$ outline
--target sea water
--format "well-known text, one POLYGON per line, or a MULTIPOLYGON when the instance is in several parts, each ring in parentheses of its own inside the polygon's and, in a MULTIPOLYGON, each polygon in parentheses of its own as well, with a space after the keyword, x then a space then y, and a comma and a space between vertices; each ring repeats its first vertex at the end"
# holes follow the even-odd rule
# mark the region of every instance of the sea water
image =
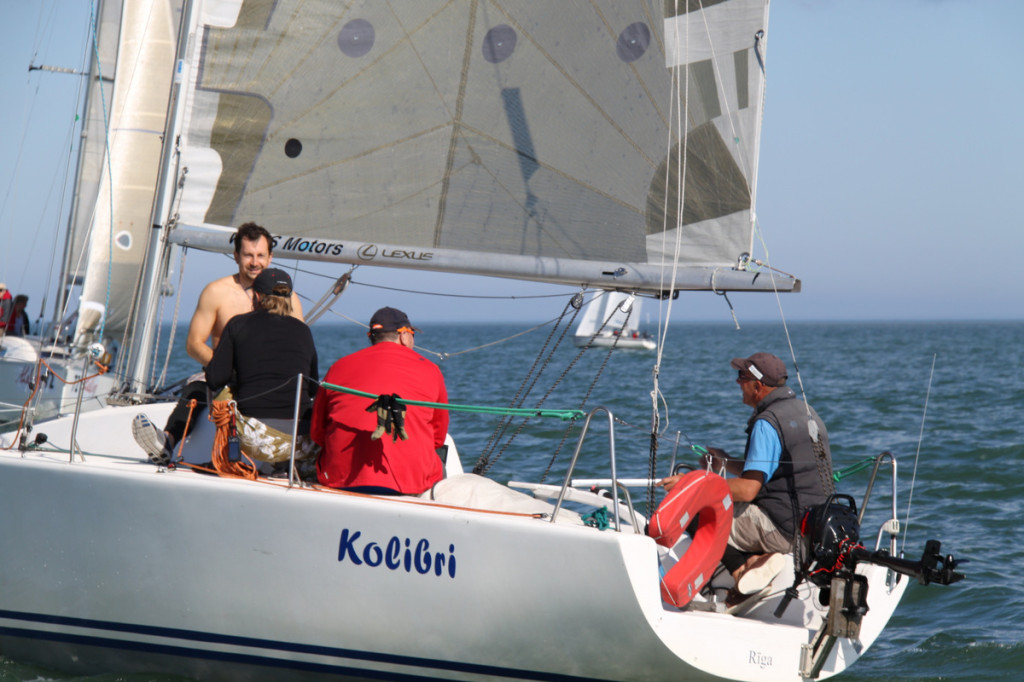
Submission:
MULTIPOLYGON (((742 404, 729 359, 766 349, 787 361, 792 388, 805 394, 828 427, 837 471, 887 449, 896 456, 899 470, 898 509, 907 557, 917 559, 927 539, 940 539, 943 551, 971 561, 961 567, 968 579, 949 587, 911 585, 883 635, 842 680, 1016 680, 1024 669, 1024 584, 1018 576, 1024 565, 1024 470, 1024 322, 980 323, 791 323, 786 330, 781 324, 699 324, 673 325, 668 331, 664 353, 590 350, 582 354, 552 325, 496 345, 488 345, 521 332, 530 325, 422 324, 415 345, 442 367, 452 404, 506 406, 518 392, 523 406, 565 409, 606 407, 613 415, 619 477, 642 478, 649 474, 652 401, 660 406, 656 475, 666 475, 672 460, 694 461, 690 445, 716 446, 741 455, 749 409, 742 404), (655 372, 659 393, 652 397, 655 372)), ((518 421, 500 438, 493 437, 500 418, 453 412, 450 427, 467 470, 489 452, 488 475, 496 479, 560 482, 576 442, 576 432, 565 434, 566 424, 557 419, 531 419, 509 443, 518 421)), ((322 374, 334 360, 367 344, 364 330, 351 326, 314 327, 322 374)), ((173 676, 109 675, 74 678, 0 658, 0 681, 87 679, 94 682, 170 680, 173 676)), ((607 416, 598 414, 576 471, 577 476, 608 476, 607 416)), ((168 367, 168 377, 183 377, 195 369, 184 353, 184 329, 179 329, 168 367)), ((866 526, 873 529, 888 516, 888 481, 877 484, 866 526)), ((845 477, 838 489, 861 500, 868 471, 845 477)), ((643 511, 647 492, 634 490, 634 498, 643 511)))

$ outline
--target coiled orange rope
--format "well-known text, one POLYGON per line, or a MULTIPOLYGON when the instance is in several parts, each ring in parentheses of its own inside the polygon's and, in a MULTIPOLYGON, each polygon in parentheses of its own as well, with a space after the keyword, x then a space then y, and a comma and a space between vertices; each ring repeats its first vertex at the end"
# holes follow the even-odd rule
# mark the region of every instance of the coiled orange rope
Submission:
POLYGON ((239 477, 254 480, 258 479, 258 472, 255 464, 251 458, 243 452, 239 452, 248 463, 242 460, 231 462, 229 456, 229 440, 235 428, 235 418, 234 405, 232 401, 215 401, 211 402, 210 418, 217 428, 211 453, 211 460, 216 471, 222 475, 239 477))

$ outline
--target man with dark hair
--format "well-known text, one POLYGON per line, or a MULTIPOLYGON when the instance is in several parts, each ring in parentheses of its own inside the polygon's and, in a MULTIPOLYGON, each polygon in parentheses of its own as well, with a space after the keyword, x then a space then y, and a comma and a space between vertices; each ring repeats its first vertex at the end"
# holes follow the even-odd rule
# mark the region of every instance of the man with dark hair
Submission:
MULTIPOLYGON (((270 265, 272 258, 273 238, 265 228, 249 221, 240 226, 234 236, 234 257, 239 272, 210 282, 202 291, 188 331, 186 346, 187 353, 204 367, 209 363, 226 325, 234 316, 253 311, 253 284, 258 275, 270 265)), ((186 435, 186 424, 191 432, 196 420, 198 409, 205 408, 207 400, 207 385, 201 372, 190 378, 163 430, 159 429, 142 413, 133 420, 133 434, 137 442, 147 453, 152 461, 162 464, 169 461, 171 450, 178 441, 186 435), (189 420, 189 403, 194 398, 198 405, 189 420)), ((293 317, 302 320, 302 307, 294 291, 290 298, 293 317)))
POLYGON ((26 308, 28 301, 28 295, 20 294, 13 298, 13 307, 7 320, 7 326, 8 334, 15 336, 25 336, 30 334, 30 320, 26 308))
MULTIPOLYGON (((202 291, 190 324, 186 345, 187 352, 203 366, 209 363, 224 327, 233 316, 252 311, 252 290, 253 282, 263 269, 269 267, 272 260, 273 239, 267 230, 252 222, 241 225, 234 238, 234 257, 238 267, 238 272, 211 282, 202 291)), ((302 309, 298 297, 293 293, 291 297, 292 315, 302 320, 302 309)))
MULTIPOLYGON (((404 419, 404 439, 398 434, 380 433, 377 412, 367 409, 371 404, 370 399, 321 387, 314 402, 310 437, 323 448, 317 464, 318 480, 323 485, 362 493, 418 495, 428 490, 443 477, 443 465, 437 451, 444 445, 449 421, 447 409, 408 405, 404 419)), ((447 403, 446 387, 440 368, 414 351, 414 329, 403 311, 385 306, 371 317, 368 335, 371 346, 339 359, 327 373, 323 382, 382 396, 396 395, 407 400, 447 403)))
MULTIPOLYGON (((805 508, 823 503, 832 491, 832 466, 827 429, 816 412, 785 385, 788 377, 784 362, 772 353, 758 352, 748 358, 734 358, 730 364, 738 373, 737 379, 744 403, 755 410, 746 427, 747 441, 743 459, 730 458, 722 449, 710 448, 704 462, 717 472, 723 468, 732 476, 727 481, 735 507, 732 529, 722 563, 736 579, 736 597, 757 593, 768 585, 784 564, 783 554, 791 552, 799 535, 799 524, 805 508)), ((681 476, 670 476, 658 483, 670 490, 681 476)))

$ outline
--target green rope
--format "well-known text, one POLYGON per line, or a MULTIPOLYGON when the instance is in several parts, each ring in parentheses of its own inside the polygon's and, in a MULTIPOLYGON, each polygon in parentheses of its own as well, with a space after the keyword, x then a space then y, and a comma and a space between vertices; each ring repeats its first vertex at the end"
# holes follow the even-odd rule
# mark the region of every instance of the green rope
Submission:
MULTIPOLYGON (((582 418, 586 414, 581 410, 564 410, 542 409, 498 407, 429 402, 405 399, 398 397, 400 403, 413 406, 421 406, 447 410, 474 413, 519 416, 557 417, 564 421, 582 418)), ((377 399, 379 395, 324 382, 320 385, 327 389, 371 399, 377 399)))
POLYGON ((839 482, 842 478, 867 468, 875 462, 876 457, 870 456, 857 463, 839 471, 834 472, 832 477, 835 482, 839 482))
POLYGON ((593 513, 582 517, 583 522, 587 526, 594 527, 602 531, 610 528, 610 524, 607 506, 595 510, 593 513))

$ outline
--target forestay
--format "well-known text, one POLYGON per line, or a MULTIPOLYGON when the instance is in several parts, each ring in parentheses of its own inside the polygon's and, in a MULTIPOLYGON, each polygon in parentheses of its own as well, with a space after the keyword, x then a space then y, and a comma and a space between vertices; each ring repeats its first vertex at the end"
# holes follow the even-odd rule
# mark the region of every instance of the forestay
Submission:
POLYGON ((276 234, 276 254, 286 257, 428 269, 637 290, 797 288, 796 279, 760 277, 742 268, 752 248, 755 175, 762 106, 767 0, 680 2, 657 0, 402 0, 391 2, 320 0, 209 0, 196 4, 190 44, 182 62, 181 149, 165 184, 175 192, 167 215, 177 216, 171 242, 228 251, 230 232, 242 222, 255 219, 276 234))
POLYGON ((108 0, 99 4, 95 12, 96 34, 93 41, 88 83, 83 104, 83 119, 75 181, 75 192, 65 240, 60 294, 56 309, 58 318, 65 314, 65 290, 81 282, 86 261, 84 255, 89 228, 93 217, 102 173, 106 138, 106 111, 112 93, 120 28, 122 2, 118 0, 108 0))

